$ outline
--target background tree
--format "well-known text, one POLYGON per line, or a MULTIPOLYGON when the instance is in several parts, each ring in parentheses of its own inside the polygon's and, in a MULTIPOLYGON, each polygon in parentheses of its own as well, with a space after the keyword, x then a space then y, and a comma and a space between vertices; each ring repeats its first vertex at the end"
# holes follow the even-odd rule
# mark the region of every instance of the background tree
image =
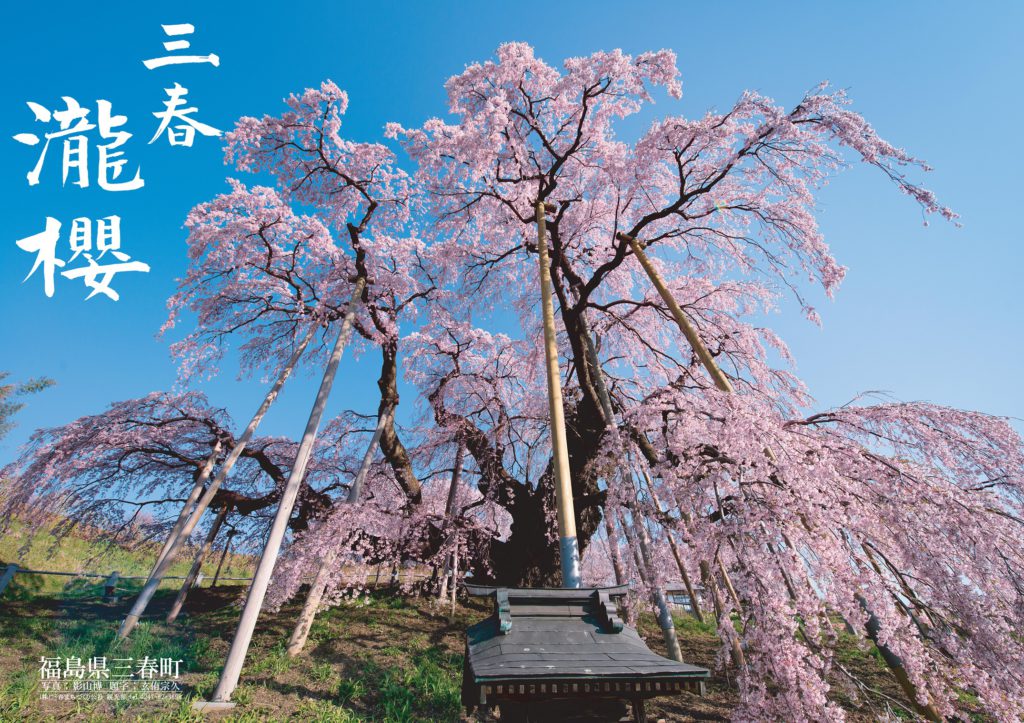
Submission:
MULTIPOLYGON (((23 383, 14 383, 0 384, 0 441, 4 438, 14 426, 13 417, 23 408, 25 403, 16 399, 37 393, 55 384, 53 380, 45 378, 33 379, 23 383)), ((9 372, 0 371, 0 383, 9 377, 9 372)))

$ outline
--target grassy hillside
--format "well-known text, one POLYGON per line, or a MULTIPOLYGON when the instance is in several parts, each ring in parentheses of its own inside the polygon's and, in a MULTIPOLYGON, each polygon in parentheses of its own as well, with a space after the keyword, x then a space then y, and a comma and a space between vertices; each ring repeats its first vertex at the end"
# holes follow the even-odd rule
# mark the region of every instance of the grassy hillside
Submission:
MULTIPOLYGON (((61 579, 24 583, 0 604, 0 721, 80 720, 85 721, 196 721, 213 719, 230 723, 285 720, 334 722, 381 721, 392 723, 461 720, 460 690, 466 626, 490 613, 479 601, 459 605, 453 621, 429 599, 400 597, 385 588, 365 599, 333 608, 317 617, 305 652, 292 660, 283 649, 298 613, 297 603, 261 617, 235 700, 239 706, 230 714, 204 718, 190 711, 190 700, 211 695, 238 619, 243 585, 193 591, 182 617, 171 626, 162 621, 176 590, 167 587, 157 594, 149 613, 125 645, 113 645, 114 634, 132 599, 127 594, 116 602, 103 602, 97 595, 100 579, 86 586, 61 579), (44 700, 40 674, 40 657, 89 659, 94 656, 141 659, 145 656, 181 659, 181 697, 147 701, 90 701, 44 700)), ((840 662, 867 682, 869 687, 854 691, 836 681, 833 698, 848 710, 850 720, 875 720, 883 716, 905 716, 906 703, 888 672, 870 651, 847 638, 839 651, 840 662)), ((738 701, 735 687, 726 670, 715 673, 703 698, 689 693, 659 701, 648 710, 654 721, 726 720, 738 701)), ((21 558, 11 554, 25 539, 10 538, 0 542, 0 557, 50 569, 73 569, 97 551, 87 540, 68 540, 53 558, 43 558, 45 547, 37 541, 21 558)), ((714 669, 719 644, 713 628, 687 616, 676 619, 686 661, 714 669)), ((114 550, 89 569, 144 574, 155 551, 114 550)), ((661 636, 651 617, 641 619, 640 631, 654 650, 664 654, 661 636)), ((232 571, 243 576, 247 560, 240 557, 232 571)))
MULTIPOLYGON (((114 546, 76 534, 64 538, 57 547, 53 548, 53 539, 45 530, 31 536, 25 525, 15 522, 9 532, 0 537, 0 567, 12 562, 28 569, 68 572, 87 572, 105 575, 117 570, 122 576, 148 576, 160 546, 155 544, 144 544, 132 549, 121 546, 114 546)), ((95 597, 102 592, 103 578, 77 578, 19 573, 12 584, 4 594, 3 599, 21 599, 30 594, 43 594, 79 597, 95 597)), ((221 574, 226 577, 248 577, 251 573, 252 561, 250 556, 229 554, 221 574)), ((190 569, 193 551, 185 549, 174 563, 169 574, 173 576, 184 576, 190 569)), ((203 573, 207 579, 212 579, 221 552, 215 548, 209 555, 203 567, 203 573)), ((120 594, 133 594, 141 585, 142 581, 125 579, 118 585, 120 594)), ((166 579, 161 587, 178 587, 180 580, 166 579)))

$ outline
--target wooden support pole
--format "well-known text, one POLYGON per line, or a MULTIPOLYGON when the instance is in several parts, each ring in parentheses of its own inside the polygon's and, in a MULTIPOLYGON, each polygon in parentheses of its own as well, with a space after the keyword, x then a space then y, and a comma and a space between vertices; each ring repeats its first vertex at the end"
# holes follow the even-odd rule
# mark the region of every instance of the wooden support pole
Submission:
POLYGON ((652 589, 653 601, 658 611, 658 621, 663 632, 669 657, 678 662, 683 662, 675 626, 660 575, 651 550, 651 542, 645 520, 639 516, 635 506, 632 510, 640 544, 641 555, 644 565, 648 568, 649 584, 652 589))
POLYGON ((695 618, 702 623, 704 622, 704 616, 701 602, 691 582, 689 575, 681 558, 678 547, 675 541, 671 530, 666 528, 666 534, 672 554, 676 563, 689 598, 690 599, 691 611, 695 618))
POLYGON ((214 577, 211 584, 211 589, 217 586, 223 566, 228 554, 232 539, 236 533, 235 529, 230 529, 226 537, 225 543, 218 563, 214 577))
MULTIPOLYGON (((446 527, 450 526, 454 515, 454 510, 464 462, 465 446, 460 437, 457 443, 457 449, 445 509, 445 521, 446 527)), ((448 555, 446 567, 443 573, 438 597, 442 603, 447 597, 447 592, 449 581, 453 574, 452 555, 448 555)))
MULTIPOLYGON (((603 513, 610 555, 617 585, 627 585, 629 581, 622 561, 618 535, 613 517, 608 511, 604 509, 603 513)), ((624 615, 626 624, 631 626, 635 625, 635 617, 630 593, 626 594, 624 602, 624 615)))
MULTIPOLYGON (((924 702, 919 701, 916 688, 910 679, 901 658, 880 640, 881 622, 869 605, 868 600, 858 593, 856 599, 861 608, 868 616, 865 631, 869 639, 873 642, 898 683, 919 714, 927 720, 936 722, 944 719, 933 703, 926 698, 924 702)), ((881 575, 881 571, 867 547, 862 545, 864 551, 877 574, 881 575)), ((843 535, 852 550, 854 542, 848 532, 844 531, 843 535)), ((861 569, 864 564, 854 558, 857 566, 861 569)))
POLYGON ((310 342, 313 338, 318 327, 312 324, 306 335, 290 357, 241 436, 223 463, 212 483, 208 487, 195 507, 178 536, 172 540, 165 554, 153 571, 123 622, 117 633, 116 640, 120 641, 127 637, 137 624, 160 584, 177 552, 192 533, 222 484, 245 448, 310 342))
POLYGON ((869 639, 874 643, 905 694, 912 703, 917 712, 927 720, 937 723, 945 720, 934 704, 927 700, 923 703, 919 701, 917 691, 906 670, 901 658, 897 655, 886 645, 880 642, 879 635, 881 628, 880 621, 871 609, 863 596, 857 594, 857 600, 861 607, 868 615, 868 620, 866 624, 866 632, 869 639))
POLYGON ((647 256, 638 240, 620 231, 616 238, 629 243, 633 252, 671 312, 678 326, 712 379, 717 388, 725 392, 732 392, 733 388, 729 380, 717 365, 712 356, 667 287, 660 274, 647 256))
MULTIPOLYGON (((725 606, 713 577, 709 564, 705 560, 699 563, 703 586, 711 593, 716 615, 719 625, 725 624, 732 625, 731 618, 726 615, 725 606)), ((731 656, 734 666, 741 670, 746 666, 744 653, 737 635, 733 632, 729 637, 731 642, 731 656)))
POLYGON ((638 695, 633 698, 632 703, 634 723, 647 723, 645 700, 642 695, 638 695))
POLYGON ((167 623, 173 623, 178 616, 191 589, 197 585, 202 566, 222 526, 229 511, 229 506, 225 505, 220 509, 206 538, 197 552, 192 566, 187 574, 166 618, 167 623))
POLYGON ((149 577, 151 579, 167 554, 174 542, 180 535, 188 519, 191 515, 200 496, 211 474, 222 447, 222 441, 218 440, 196 478, 194 485, 180 512, 176 521, 164 542, 162 548, 155 561, 149 577))
POLYGON ((452 556, 452 573, 450 609, 449 622, 454 623, 459 578, 458 565, 459 560, 458 551, 458 540, 456 540, 452 556))
MULTIPOLYGON (((692 585, 687 571, 682 559, 672 531, 669 527, 663 525, 670 548, 691 603, 691 610, 697 620, 703 624, 704 618, 701 603, 692 585)), ((641 473, 646 483, 648 491, 655 506, 659 513, 663 513, 661 502, 654 487, 653 482, 645 469, 641 467, 641 473)))
MULTIPOLYGON (((617 435, 618 427, 600 363, 586 316, 585 310, 580 310, 578 317, 581 332, 584 338, 586 358, 591 370, 591 377, 595 388, 606 427, 617 435)), ((612 516, 602 510, 608 539, 609 552, 617 585, 628 583, 621 560, 618 536, 612 516)), ((629 595, 627 595, 624 610, 627 624, 633 625, 633 610, 629 595)))
POLYGON ((264 549, 262 553, 219 681, 213 695, 213 702, 220 703, 228 702, 237 685, 271 577, 294 505, 304 479, 317 434, 342 356, 352 331, 356 310, 360 302, 365 285, 365 278, 360 277, 357 281, 340 330, 327 365, 301 440, 298 451, 280 500, 264 549))
POLYGON ((742 604, 735 588, 732 583, 730 576, 722 561, 720 556, 716 555, 716 563, 722 575, 723 581, 732 599, 738 613, 742 614, 743 610, 742 604))
POLYGON ((362 498, 362 491, 371 466, 376 449, 387 425, 394 417, 395 408, 392 404, 384 412, 378 415, 378 420, 369 444, 364 454, 359 468, 347 495, 346 500, 347 504, 354 504, 362 498))
MULTIPOLYGON (((304 605, 291 635, 286 653, 293 658, 303 649, 325 593, 332 569, 338 554, 338 548, 333 546, 328 549, 320 563, 305 600, 304 605)), ((346 504, 356 504, 359 500, 377 447, 385 427, 393 415, 394 407, 389 407, 379 415, 377 424, 370 442, 365 452, 356 475, 349 489, 346 504)))
POLYGON ((651 601, 657 612, 658 624, 662 631, 669 657, 682 663, 682 655, 670 610, 650 551, 650 542, 646 526, 633 505, 630 505, 630 511, 633 517, 634 524, 631 528, 623 518, 622 525, 627 536, 640 552, 637 562, 641 577, 651 591, 651 601))
POLYGON ((538 231, 538 249, 546 366, 550 415, 550 432, 552 443, 557 515, 558 519, 562 584, 565 588, 579 588, 581 584, 580 562, 577 538, 572 485, 568 455, 552 295, 544 203, 539 201, 536 205, 536 220, 538 231))

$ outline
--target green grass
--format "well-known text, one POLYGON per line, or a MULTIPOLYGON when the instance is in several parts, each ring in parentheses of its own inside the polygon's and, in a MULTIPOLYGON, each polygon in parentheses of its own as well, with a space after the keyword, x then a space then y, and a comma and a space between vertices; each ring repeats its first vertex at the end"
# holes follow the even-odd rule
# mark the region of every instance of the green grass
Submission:
POLYGON ((355 664, 342 667, 319 661, 310 668, 309 677, 323 681, 338 679, 330 700, 305 703, 301 712, 313 720, 334 721, 370 720, 385 723, 412 723, 416 721, 458 721, 460 711, 461 675, 463 656, 431 641, 423 632, 405 632, 406 626, 422 628, 421 612, 407 600, 383 593, 374 593, 364 601, 333 609, 318 616, 311 631, 310 641, 329 640, 341 624, 344 630, 355 624, 380 634, 389 643, 360 655, 355 664), (403 629, 402 635, 393 634, 394 629, 403 629))
MULTIPOLYGON (((86 578, 18 573, 3 595, 3 599, 28 599, 35 595, 60 595, 64 598, 87 599, 101 597, 106 576, 116 570, 123 576, 147 576, 160 549, 160 544, 146 543, 133 548, 112 545, 75 534, 64 537, 57 547, 53 547, 53 538, 45 528, 33 536, 23 523, 15 521, 0 538, 0 569, 13 561, 21 568, 65 572, 87 572, 100 574, 105 577, 86 578)), ((226 577, 245 577, 251 574, 251 560, 250 556, 229 554, 221 574, 226 577)), ((185 576, 191 565, 191 550, 185 550, 180 553, 168 574, 172 576, 185 576)), ((117 587, 118 595, 132 595, 137 593, 144 581, 121 579, 117 587)), ((219 558, 219 551, 215 550, 208 557, 201 572, 211 580, 219 558)), ((163 581, 162 588, 178 587, 182 581, 171 578, 163 581)))
POLYGON ((385 660, 400 661, 399 655, 407 655, 404 666, 386 667, 375 659, 365 658, 356 677, 339 684, 339 698, 353 699, 367 690, 375 691, 372 707, 373 719, 393 723, 409 723, 426 720, 457 720, 460 708, 460 681, 451 673, 462 669, 462 656, 448 652, 436 645, 411 652, 401 648, 386 648, 381 651, 385 660))
MULTIPOLYGON (((115 630, 130 601, 125 595, 119 603, 102 603, 98 597, 100 583, 63 578, 35 581, 30 579, 0 605, 0 637, 6 648, 0 662, 0 722, 65 720, 200 721, 204 718, 190 710, 191 700, 207 698, 214 691, 239 612, 235 600, 243 588, 201 593, 211 604, 187 610, 181 621, 168 626, 158 613, 141 623, 125 644, 114 645, 115 630), (63 704, 59 707, 41 705, 38 666, 39 655, 54 657, 168 657, 182 660, 184 696, 180 701, 63 704)), ((298 611, 297 603, 278 612, 262 614, 234 700, 239 707, 217 723, 293 720, 297 721, 410 723, 414 721, 459 721, 464 626, 486 615, 484 603, 460 606, 455 624, 448 622, 447 611, 420 599, 404 598, 384 589, 341 604, 317 616, 305 651, 295 659, 287 656, 285 644, 298 611)), ((687 660, 708 666, 718 648, 716 627, 709 615, 703 624, 686 613, 673 616, 687 660)), ((95 543, 70 537, 51 559, 44 541, 32 541, 20 563, 46 569, 75 569, 96 552, 95 543)), ((869 676, 896 697, 889 674, 870 646, 840 630, 838 659, 869 676)), ((146 572, 156 549, 116 550, 102 564, 128 574, 146 572)), ((726 714, 736 699, 728 681, 718 674, 708 686, 726 714)), ((654 651, 665 648, 655 618, 646 610, 640 614, 640 628, 654 651)), ((0 539, 0 557, 10 558, 26 539, 0 539)), ((158 593, 155 606, 165 611, 174 591, 166 589, 158 593)), ((971 706, 978 703, 965 692, 963 702, 971 706)))
POLYGON ((313 723, 354 723, 363 720, 347 709, 335 705, 327 701, 321 701, 307 700, 297 709, 297 716, 304 720, 313 723))
POLYGON ((35 699, 35 695, 38 684, 38 679, 35 671, 18 671, 13 674, 9 680, 0 686, 0 720, 13 720, 29 710, 35 699))

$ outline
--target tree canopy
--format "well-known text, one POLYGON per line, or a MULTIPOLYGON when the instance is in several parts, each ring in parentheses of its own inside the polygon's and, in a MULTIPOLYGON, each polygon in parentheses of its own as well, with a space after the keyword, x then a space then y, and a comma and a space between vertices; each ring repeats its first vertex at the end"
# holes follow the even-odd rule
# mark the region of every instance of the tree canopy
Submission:
MULTIPOLYGON (((821 411, 793 369, 784 341, 754 318, 792 299, 816 322, 807 289, 837 293, 845 271, 819 231, 814 198, 824 183, 853 161, 869 164, 927 214, 954 222, 957 216, 915 180, 929 166, 879 136, 840 90, 818 85, 790 109, 748 91, 730 109, 694 119, 671 113, 682 91, 674 53, 601 52, 549 66, 523 43, 509 43, 447 82, 448 115, 410 129, 389 123, 380 142, 351 141, 342 132, 349 97, 331 81, 290 97, 282 115, 242 119, 227 137, 226 160, 274 187, 231 182, 230 192, 197 206, 187 218, 190 267, 170 305, 169 329, 180 323, 192 329, 174 345, 184 377, 215 372, 225 349, 239 350, 244 373, 279 368, 307 332, 326 339, 359 279, 366 284, 354 326, 364 350, 379 353, 379 408, 342 415, 321 437, 270 601, 286 601, 330 549, 341 550, 330 586, 334 599, 364 584, 342 571, 348 561, 417 561, 441 567, 457 540, 475 579, 511 585, 557 584, 552 467, 538 305, 536 204, 546 204, 573 493, 580 545, 591 577, 611 576, 610 551, 628 556, 635 537, 608 540, 607 524, 649 528, 660 556, 668 535, 681 543, 684 567, 714 593, 724 653, 739 650, 740 718, 843 719, 842 710, 827 698, 833 678, 853 677, 833 655, 838 626, 847 625, 893 657, 928 715, 955 716, 961 691, 970 690, 999 719, 1024 716, 1024 443, 1005 419, 926 403, 863 399, 821 411), (683 337, 637 256, 641 245, 728 382, 724 390, 683 337), (365 418, 385 421, 366 499, 350 506, 344 495, 367 440, 365 418), (623 119, 649 109, 657 95, 670 109, 634 137, 620 132, 623 119), (459 448, 467 459, 453 514, 445 505, 459 448), (399 400, 398 380, 405 376, 416 396, 399 400)), ((184 495, 216 440, 231 433, 226 413, 190 392, 119 403, 104 414, 36 434, 4 495, 8 515, 42 501, 65 511, 123 510, 109 499, 133 495, 165 510, 184 495)), ((224 495, 271 501, 293 449, 285 439, 254 442, 224 495)), ((313 344, 300 363, 322 363, 327 345, 313 344)))

